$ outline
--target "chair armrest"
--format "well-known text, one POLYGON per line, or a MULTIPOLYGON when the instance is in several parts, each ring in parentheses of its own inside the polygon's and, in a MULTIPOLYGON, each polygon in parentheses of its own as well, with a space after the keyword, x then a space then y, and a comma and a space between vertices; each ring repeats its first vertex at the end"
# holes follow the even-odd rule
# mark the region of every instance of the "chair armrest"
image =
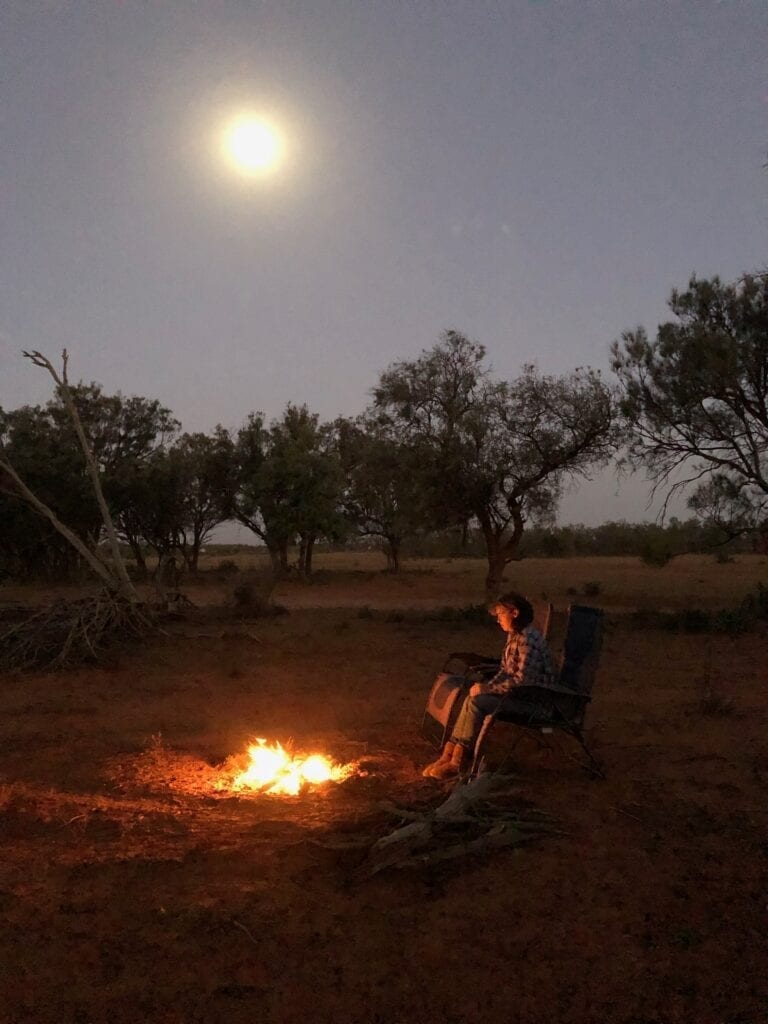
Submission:
POLYGON ((465 652, 459 651, 450 653, 444 662, 443 671, 447 671, 450 662, 455 660, 462 662, 466 670, 487 670, 491 668, 497 669, 500 665, 499 657, 487 656, 473 652, 465 652))

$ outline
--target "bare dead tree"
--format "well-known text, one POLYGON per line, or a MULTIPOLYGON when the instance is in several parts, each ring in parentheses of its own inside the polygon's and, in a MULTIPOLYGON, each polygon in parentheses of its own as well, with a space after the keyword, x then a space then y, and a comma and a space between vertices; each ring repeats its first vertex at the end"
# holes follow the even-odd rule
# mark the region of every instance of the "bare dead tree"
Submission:
MULTIPOLYGON (((62 373, 58 373, 48 358, 36 350, 23 353, 33 364, 46 370, 52 377, 63 400, 76 432, 85 460, 96 498, 101 514, 112 558, 112 567, 116 576, 115 591, 131 604, 140 604, 140 599, 129 577, 121 554, 117 535, 101 485, 99 468, 85 433, 68 381, 68 354, 65 348, 62 352, 62 373)), ((51 519, 54 526, 57 524, 51 519)), ((92 566, 91 560, 87 559, 92 566)))

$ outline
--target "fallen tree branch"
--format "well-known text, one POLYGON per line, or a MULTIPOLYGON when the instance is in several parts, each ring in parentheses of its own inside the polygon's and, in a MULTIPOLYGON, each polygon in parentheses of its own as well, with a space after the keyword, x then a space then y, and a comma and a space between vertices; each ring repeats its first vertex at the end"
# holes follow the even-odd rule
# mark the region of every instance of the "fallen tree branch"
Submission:
POLYGON ((94 555, 77 535, 58 519, 55 513, 39 499, 27 486, 12 466, 7 460, 0 458, 0 468, 13 480, 21 495, 38 513, 48 519, 56 530, 69 542, 108 588, 115 591, 119 589, 118 582, 101 561, 94 555))
POLYGON ((551 823, 527 820, 519 810, 495 803, 491 799, 511 795, 511 777, 485 773, 465 784, 458 783, 443 803, 427 812, 399 809, 388 803, 381 805, 386 812, 408 823, 376 841, 370 848, 368 856, 358 872, 360 876, 369 877, 389 868, 401 868, 429 864, 461 856, 470 856, 507 846, 525 844, 540 834, 559 831, 551 823))

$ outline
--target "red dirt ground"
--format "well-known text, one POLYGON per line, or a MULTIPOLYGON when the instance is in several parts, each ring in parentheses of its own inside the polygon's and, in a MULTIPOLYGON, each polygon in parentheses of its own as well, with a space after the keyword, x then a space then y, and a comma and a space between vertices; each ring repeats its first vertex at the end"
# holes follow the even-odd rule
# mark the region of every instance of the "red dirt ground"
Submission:
MULTIPOLYGON (((580 1024, 761 1024, 768 1020, 768 866, 766 636, 751 633, 735 640, 629 629, 619 616, 610 618, 588 731, 608 770, 607 781, 591 780, 561 749, 543 750, 525 740, 513 753, 519 805, 554 814, 562 832, 523 848, 443 865, 360 876, 360 853, 329 848, 338 838, 377 837, 396 825, 381 802, 415 808, 435 805, 445 794, 419 772, 432 753, 418 733, 426 692, 447 650, 499 648, 502 637, 492 627, 363 617, 357 609, 298 607, 329 588, 294 589, 291 615, 247 625, 257 640, 187 624, 141 651, 117 653, 103 667, 3 679, 0 694, 0 1020, 5 1024, 202 1024, 300 1021, 397 1024, 501 1022, 580 1024), (221 796, 209 788, 216 766, 258 734, 361 762, 368 774, 299 798, 221 796)), ((510 726, 494 738, 492 760, 501 760, 514 735, 510 726)))

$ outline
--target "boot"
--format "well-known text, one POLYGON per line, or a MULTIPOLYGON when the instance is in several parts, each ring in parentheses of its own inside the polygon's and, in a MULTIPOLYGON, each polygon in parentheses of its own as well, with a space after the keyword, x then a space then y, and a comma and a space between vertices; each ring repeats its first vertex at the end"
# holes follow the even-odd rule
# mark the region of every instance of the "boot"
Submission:
POLYGON ((422 772, 423 777, 433 777, 435 770, 451 761, 452 754, 457 744, 448 741, 444 746, 439 758, 425 767, 422 772))
POLYGON ((469 755, 469 750, 460 744, 454 744, 450 759, 434 766, 430 776, 439 780, 445 780, 459 775, 466 766, 469 755))

